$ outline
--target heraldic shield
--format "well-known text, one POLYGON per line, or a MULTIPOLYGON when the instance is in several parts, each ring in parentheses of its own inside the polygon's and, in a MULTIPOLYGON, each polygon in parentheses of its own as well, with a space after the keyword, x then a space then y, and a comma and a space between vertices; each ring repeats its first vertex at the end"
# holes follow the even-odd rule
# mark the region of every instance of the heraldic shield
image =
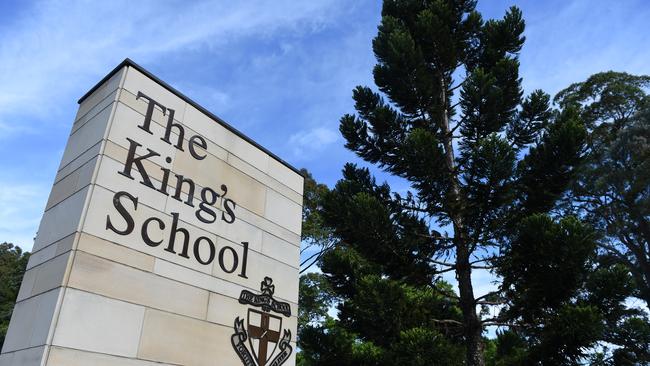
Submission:
POLYGON ((234 333, 231 337, 231 342, 234 349, 245 366, 280 366, 289 358, 293 349, 290 344, 291 338, 291 332, 287 329, 282 329, 283 319, 280 315, 287 317, 292 316, 289 303, 276 301, 273 297, 275 287, 271 278, 265 277, 261 284, 261 294, 255 294, 247 290, 242 290, 239 299, 240 304, 249 305, 253 307, 248 309, 246 322, 238 317, 234 320, 234 333))

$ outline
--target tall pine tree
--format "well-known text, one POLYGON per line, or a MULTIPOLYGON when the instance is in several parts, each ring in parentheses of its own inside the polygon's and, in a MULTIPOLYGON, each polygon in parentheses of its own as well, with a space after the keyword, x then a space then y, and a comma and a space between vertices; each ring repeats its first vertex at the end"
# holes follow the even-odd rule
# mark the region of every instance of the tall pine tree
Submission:
MULTIPOLYGON (((502 19, 484 21, 475 8, 476 0, 385 0, 373 49, 378 62, 374 69, 374 78, 379 92, 367 87, 357 87, 353 93, 357 114, 342 117, 340 128, 348 147, 365 160, 410 183, 413 193, 400 197, 367 176, 367 172, 352 166, 346 167, 344 178, 327 198, 323 217, 340 241, 340 246, 322 257, 321 267, 337 292, 347 294, 339 305, 339 315, 350 330, 364 321, 355 298, 361 289, 355 283, 369 267, 379 280, 388 279, 414 286, 429 286, 432 290, 457 303, 460 311, 459 318, 447 317, 437 310, 428 314, 440 327, 456 326, 463 338, 466 365, 485 365, 483 331, 485 326, 506 323, 508 318, 483 318, 480 307, 502 302, 503 293, 476 294, 473 285, 472 270, 498 267, 501 253, 516 234, 513 228, 525 217, 549 211, 569 184, 583 149, 585 130, 571 109, 555 116, 549 108, 549 96, 538 90, 522 100, 518 55, 524 43, 522 14, 516 7, 510 8, 502 19), (458 284, 457 296, 436 283, 437 274, 454 271, 458 284)), ((373 320, 380 323, 377 334, 393 323, 376 315, 373 320)), ((386 342, 399 342, 400 338, 386 338, 386 342)))

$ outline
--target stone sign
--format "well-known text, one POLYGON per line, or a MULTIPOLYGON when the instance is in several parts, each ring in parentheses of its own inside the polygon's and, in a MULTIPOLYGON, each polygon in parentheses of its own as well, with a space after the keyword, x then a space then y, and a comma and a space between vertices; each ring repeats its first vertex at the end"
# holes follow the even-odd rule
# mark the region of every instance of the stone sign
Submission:
POLYGON ((1 366, 35 366, 120 365, 135 366, 174 365, 265 366, 294 365, 303 178, 298 171, 127 58, 83 97, 38 231, 0 358, 1 366))

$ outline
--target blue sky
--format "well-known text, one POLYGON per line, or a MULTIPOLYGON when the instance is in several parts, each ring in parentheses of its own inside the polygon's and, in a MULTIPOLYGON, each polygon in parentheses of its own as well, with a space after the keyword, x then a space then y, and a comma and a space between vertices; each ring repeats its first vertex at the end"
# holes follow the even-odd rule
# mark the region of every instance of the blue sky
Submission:
MULTIPOLYGON (((352 112, 351 89, 357 85, 372 85, 371 70, 375 62, 370 46, 380 17, 380 1, 319 0, 299 1, 106 1, 5 1, 0 3, 0 165, 0 241, 8 241, 30 249, 77 107, 76 100, 123 59, 129 57, 295 166, 309 168, 318 180, 331 185, 335 183, 345 162, 359 160, 343 148, 343 141, 338 132, 338 120, 342 114, 352 112)), ((524 11, 527 41, 521 55, 521 72, 527 92, 539 87, 552 94, 572 82, 583 80, 592 73, 610 69, 638 74, 650 74, 650 34, 646 25, 650 16, 650 3, 644 0, 599 1, 593 0, 512 1, 490 0, 478 4, 485 17, 500 17, 509 5, 517 5, 524 11)))

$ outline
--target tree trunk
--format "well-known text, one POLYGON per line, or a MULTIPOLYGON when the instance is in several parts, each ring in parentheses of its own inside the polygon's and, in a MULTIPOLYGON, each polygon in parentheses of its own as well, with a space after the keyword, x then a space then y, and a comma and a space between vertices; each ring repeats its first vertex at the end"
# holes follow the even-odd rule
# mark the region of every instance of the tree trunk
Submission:
POLYGON ((453 139, 449 124, 449 113, 446 108, 447 104, 446 94, 447 88, 444 76, 439 79, 441 90, 440 96, 442 108, 441 122, 446 161, 451 187, 448 199, 448 213, 453 223, 454 231, 454 243, 456 247, 456 276, 459 288, 460 305, 463 316, 464 333, 466 340, 466 366, 484 366, 484 346, 482 336, 482 324, 476 312, 476 303, 472 285, 470 260, 471 250, 471 243, 469 243, 463 216, 463 200, 461 196, 459 180, 456 170, 453 146, 453 139))
MULTIPOLYGON (((625 230, 624 228, 609 225, 607 229, 619 233, 616 237, 634 257, 635 261, 627 260, 627 253, 620 251, 616 251, 615 253, 623 265, 627 266, 635 281, 638 288, 638 297, 646 302, 646 306, 650 307, 650 256, 646 248, 650 248, 644 232, 638 233, 639 240, 635 240, 624 234, 625 230)), ((635 219, 640 228, 644 223, 643 219, 638 216, 633 215, 633 219, 635 219)), ((625 217, 621 217, 616 220, 624 222, 625 217)))
MULTIPOLYGON (((463 239, 457 243, 456 277, 458 282, 461 310, 463 314, 464 332, 466 339, 466 364, 472 366, 484 366, 484 346, 482 336, 482 324, 476 312, 476 305, 471 278, 471 266, 469 260, 469 244, 464 240, 464 235, 461 234, 463 239)), ((459 235, 460 228, 456 229, 457 225, 454 223, 455 231, 455 235, 459 235)))
MULTIPOLYGON (((650 308, 650 265, 643 252, 644 256, 640 257, 638 261, 640 269, 638 276, 634 276, 638 283, 637 285, 639 289, 639 297, 646 302, 646 306, 650 308)), ((640 244, 643 245, 643 243, 640 244)))

